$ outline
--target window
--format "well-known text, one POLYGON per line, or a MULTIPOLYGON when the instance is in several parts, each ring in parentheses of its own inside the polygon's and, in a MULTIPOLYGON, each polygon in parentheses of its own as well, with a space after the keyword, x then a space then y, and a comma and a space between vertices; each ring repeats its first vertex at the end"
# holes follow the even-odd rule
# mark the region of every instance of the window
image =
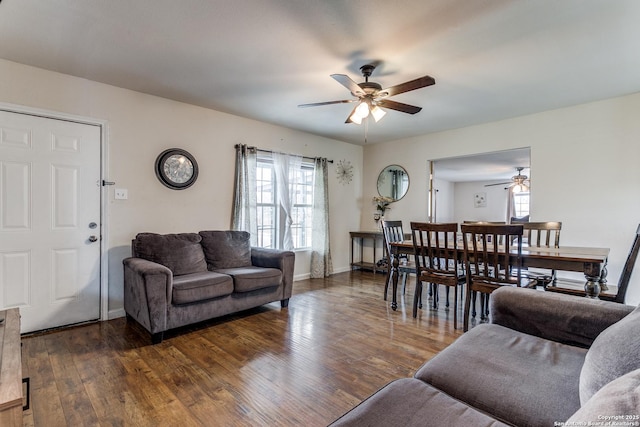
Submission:
POLYGON ((529 210, 530 192, 521 192, 513 194, 515 209, 515 216, 519 218, 529 215, 529 210))
POLYGON ((293 188, 293 207, 292 218, 293 222, 291 226, 294 245, 294 248, 302 248, 311 247, 312 223, 313 201, 313 190, 314 168, 312 164, 303 164, 291 181, 293 188))
POLYGON ((272 162, 266 162, 258 160, 256 177, 257 189, 257 218, 258 246, 266 248, 277 248, 276 241, 276 195, 275 176, 272 162))
MULTIPOLYGON (((283 209, 278 202, 277 188, 273 160, 269 157, 258 157, 256 178, 257 184, 257 218, 258 246, 268 248, 278 249, 283 247, 285 227, 285 217, 283 209)), ((311 246, 313 194, 314 165, 304 161, 299 169, 289 171, 289 188, 292 206, 291 216, 292 218, 291 231, 294 249, 307 248, 311 246)))

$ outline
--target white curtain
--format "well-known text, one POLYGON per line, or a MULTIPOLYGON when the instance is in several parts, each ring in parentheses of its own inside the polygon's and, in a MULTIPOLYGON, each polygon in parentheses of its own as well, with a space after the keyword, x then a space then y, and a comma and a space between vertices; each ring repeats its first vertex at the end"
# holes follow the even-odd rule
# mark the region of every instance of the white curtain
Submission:
POLYGON ((283 212, 284 231, 283 236, 283 250, 294 250, 294 245, 291 228, 293 221, 292 214, 295 195, 294 193, 295 189, 291 184, 296 174, 299 173, 302 161, 302 156, 292 155, 274 152, 273 156, 277 190, 278 200, 283 212))
POLYGON ((310 276, 312 278, 321 278, 330 276, 333 271, 330 251, 329 228, 328 178, 328 167, 326 158, 315 158, 315 164, 314 187, 314 198, 312 228, 312 246, 310 276))
POLYGON ((257 193, 256 178, 257 156, 257 148, 244 145, 236 145, 236 166, 234 190, 234 199, 231 228, 234 230, 249 231, 251 238, 251 246, 257 246, 257 193))
POLYGON ((508 189, 507 201, 506 212, 506 223, 509 224, 511 223, 511 218, 515 216, 515 201, 514 197, 513 186, 510 186, 508 189))

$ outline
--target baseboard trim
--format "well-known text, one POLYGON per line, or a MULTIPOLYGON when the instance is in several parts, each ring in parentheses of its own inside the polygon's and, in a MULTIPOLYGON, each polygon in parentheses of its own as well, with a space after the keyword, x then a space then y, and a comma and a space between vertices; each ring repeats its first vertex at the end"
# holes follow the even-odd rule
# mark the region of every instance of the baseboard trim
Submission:
POLYGON ((121 309, 111 310, 108 313, 108 320, 116 319, 117 318, 124 317, 126 314, 124 308, 119 308, 121 309))

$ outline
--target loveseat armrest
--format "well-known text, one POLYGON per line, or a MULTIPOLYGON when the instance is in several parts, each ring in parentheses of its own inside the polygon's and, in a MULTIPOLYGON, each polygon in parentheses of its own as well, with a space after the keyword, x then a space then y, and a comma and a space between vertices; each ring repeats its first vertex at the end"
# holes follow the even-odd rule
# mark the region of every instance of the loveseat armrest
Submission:
POLYGON ((291 251, 286 251, 255 247, 251 247, 251 257, 252 265, 260 267, 271 268, 275 268, 282 271, 283 291, 283 296, 282 300, 288 300, 292 294, 292 289, 295 260, 295 253, 291 251))
POLYGON ((123 259, 124 271, 124 300, 125 312, 136 320, 151 333, 154 334, 165 331, 167 327, 167 308, 170 303, 173 284, 173 276, 171 270, 163 265, 140 258, 131 257, 123 259))
POLYGON ((620 320, 632 311, 635 307, 611 302, 522 288, 504 287, 492 292, 490 302, 490 309, 491 323, 503 326, 528 334, 558 342, 583 347, 589 347, 593 341, 603 330, 620 320))

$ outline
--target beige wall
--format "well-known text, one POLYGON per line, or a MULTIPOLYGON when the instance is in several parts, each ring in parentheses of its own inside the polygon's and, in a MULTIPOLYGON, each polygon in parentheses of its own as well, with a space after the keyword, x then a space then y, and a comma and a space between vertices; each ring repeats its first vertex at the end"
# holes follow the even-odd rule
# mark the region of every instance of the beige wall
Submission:
MULTIPOLYGON (((335 271, 349 270, 349 244, 348 231, 359 228, 361 190, 362 152, 361 147, 194 106, 6 61, 0 60, 0 102, 107 121, 108 131, 108 166, 104 178, 117 183, 115 187, 128 189, 128 200, 113 200, 114 187, 106 187, 108 210, 104 223, 108 231, 108 253, 109 311, 111 316, 122 315, 123 300, 122 259, 130 255, 129 242, 138 232, 146 231, 162 233, 196 231, 204 229, 228 229, 230 225, 235 155, 234 145, 240 143, 313 157, 320 156, 335 160, 347 159, 354 165, 354 180, 348 185, 338 184, 335 172, 335 164, 330 167, 329 176, 332 251, 335 271), (199 178, 192 188, 180 191, 170 190, 159 183, 154 172, 154 160, 162 150, 172 147, 184 148, 195 156, 200 167, 199 178)), ((300 251, 296 257, 295 275, 299 278, 309 274, 309 253, 300 251)))
MULTIPOLYGON (((229 228, 230 223, 234 162, 234 144, 241 143, 298 154, 349 160, 354 166, 354 180, 348 185, 339 184, 335 176, 335 164, 330 168, 331 244, 335 271, 349 269, 349 230, 374 229, 372 197, 377 194, 375 186, 378 172, 391 163, 406 167, 411 179, 408 194, 385 214, 388 219, 425 220, 427 210, 427 160, 531 146, 532 220, 563 220, 563 244, 611 247, 609 279, 616 283, 640 218, 640 175, 637 170, 637 160, 640 156, 640 123, 636 120, 640 107, 640 94, 611 99, 508 120, 386 143, 361 147, 247 119, 11 62, 0 60, 0 102, 75 115, 107 121, 108 130, 108 167, 104 177, 129 190, 129 200, 113 200, 113 187, 107 188, 108 212, 104 222, 108 228, 109 284, 109 309, 113 316, 122 313, 122 259, 129 255, 129 240, 139 231, 174 232, 229 228), (160 151, 171 147, 182 147, 194 154, 200 166, 200 177, 192 188, 182 191, 169 190, 158 182, 153 171, 153 162, 160 151)), ((297 253, 296 277, 308 275, 308 253, 297 253)), ((640 272, 633 279, 627 302, 640 303, 640 272)))
MULTIPOLYGON (((411 181, 407 196, 393 205, 385 216, 390 219, 403 219, 406 228, 411 220, 426 220, 428 183, 427 166, 428 160, 531 146, 531 175, 532 221, 558 220, 563 222, 562 243, 566 245, 611 247, 608 269, 610 282, 616 283, 624 263, 637 227, 640 222, 640 174, 637 169, 640 156, 640 93, 497 122, 411 138, 388 143, 365 146, 364 157, 363 196, 366 201, 376 194, 375 182, 379 171, 389 164, 401 164, 409 173, 411 181)), ((640 303, 640 272, 635 271, 626 300, 634 305, 640 303)), ((371 223, 370 207, 362 211, 362 225, 371 223)))

